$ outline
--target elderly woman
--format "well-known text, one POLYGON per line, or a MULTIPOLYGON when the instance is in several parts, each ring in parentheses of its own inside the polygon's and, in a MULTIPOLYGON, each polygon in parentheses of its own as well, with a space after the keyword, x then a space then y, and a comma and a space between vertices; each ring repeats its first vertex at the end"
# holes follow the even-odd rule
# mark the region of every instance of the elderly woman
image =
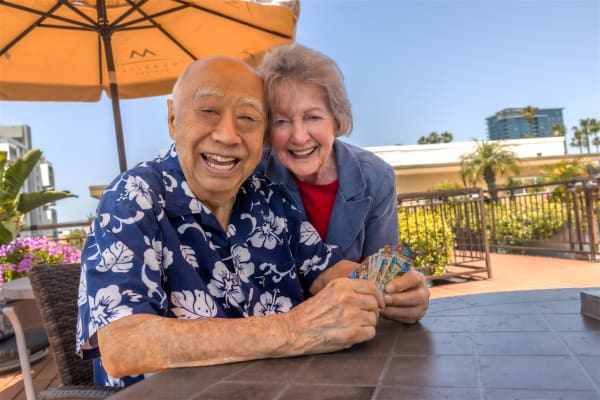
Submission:
MULTIPOLYGON (((349 134, 352 127, 351 105, 345 90, 342 73, 334 61, 321 53, 297 44, 278 46, 266 54, 259 71, 265 82, 265 91, 271 110, 268 142, 270 149, 265 152, 259 169, 272 180, 281 184, 287 189, 296 206, 304 212, 323 240, 340 248, 343 258, 358 262, 387 245, 395 245, 398 241, 398 227, 395 176, 391 166, 372 153, 338 140, 339 136, 349 134)), ((387 308, 386 315, 404 321, 415 321, 402 313, 415 305, 415 297, 409 296, 412 291, 418 291, 422 308, 427 308, 428 293, 423 280, 408 276, 404 279, 396 279, 386 286, 386 305, 395 307, 387 308)))

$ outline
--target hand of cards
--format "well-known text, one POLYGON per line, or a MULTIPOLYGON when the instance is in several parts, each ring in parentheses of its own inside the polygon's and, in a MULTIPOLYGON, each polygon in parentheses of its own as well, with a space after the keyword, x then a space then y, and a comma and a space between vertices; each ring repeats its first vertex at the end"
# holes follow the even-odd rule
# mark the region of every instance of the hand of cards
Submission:
POLYGON ((383 291, 386 284, 391 280, 403 274, 409 270, 413 264, 415 255, 413 251, 405 244, 399 244, 394 248, 387 246, 381 249, 376 253, 369 256, 362 262, 363 263, 348 276, 353 279, 368 279, 373 280, 378 288, 383 291))

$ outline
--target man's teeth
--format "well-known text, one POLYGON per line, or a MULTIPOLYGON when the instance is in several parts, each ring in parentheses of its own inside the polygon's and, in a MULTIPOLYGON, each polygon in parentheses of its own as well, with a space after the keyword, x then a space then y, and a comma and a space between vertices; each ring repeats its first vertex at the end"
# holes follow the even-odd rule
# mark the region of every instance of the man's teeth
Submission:
POLYGON ((294 156, 298 157, 302 157, 310 155, 316 148, 317 147, 311 147, 311 148, 304 150, 300 150, 296 151, 290 150, 290 151, 294 156))
POLYGON ((222 171, 226 171, 231 169, 237 164, 237 159, 233 157, 227 157, 215 154, 204 154, 204 158, 206 161, 209 167, 218 170, 222 171))

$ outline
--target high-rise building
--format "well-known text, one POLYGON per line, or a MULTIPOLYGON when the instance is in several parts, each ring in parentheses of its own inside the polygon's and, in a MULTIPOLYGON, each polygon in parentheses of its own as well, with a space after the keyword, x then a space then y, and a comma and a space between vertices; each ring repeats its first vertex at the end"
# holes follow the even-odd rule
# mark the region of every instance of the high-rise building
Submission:
MULTIPOLYGON (((29 126, 25 125, 19 126, 0 126, 0 151, 6 152, 9 161, 23 156, 26 152, 32 148, 31 135, 31 130, 29 126)), ((23 192, 36 192, 54 189, 54 174, 52 164, 42 157, 24 184, 23 188, 23 192)), ((35 209, 26 214, 24 218, 24 225, 29 226, 52 224, 57 224, 57 217, 55 207, 55 203, 51 203, 35 209)), ((31 231, 31 235, 40 235, 53 236, 57 233, 53 231, 31 231)), ((30 232, 22 232, 22 236, 29 236, 30 232)))
POLYGON ((499 111, 494 115, 486 118, 488 130, 488 140, 519 139, 535 137, 553 137, 553 126, 558 125, 564 125, 562 113, 562 108, 556 108, 538 109, 534 118, 529 122, 523 115, 523 108, 509 108, 499 111))

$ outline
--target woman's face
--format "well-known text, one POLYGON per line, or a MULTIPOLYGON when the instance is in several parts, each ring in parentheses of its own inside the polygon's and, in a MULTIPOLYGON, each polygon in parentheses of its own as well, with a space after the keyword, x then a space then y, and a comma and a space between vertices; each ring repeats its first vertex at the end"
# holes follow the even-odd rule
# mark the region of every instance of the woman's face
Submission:
POLYGON ((334 156, 332 150, 335 137, 335 130, 336 122, 327 104, 325 93, 319 86, 311 83, 292 82, 288 84, 276 87, 274 93, 274 103, 272 107, 272 123, 270 127, 270 137, 272 149, 276 156, 281 162, 295 177, 301 181, 318 184, 327 183, 337 179, 334 156), (331 176, 332 168, 335 176, 331 176))

